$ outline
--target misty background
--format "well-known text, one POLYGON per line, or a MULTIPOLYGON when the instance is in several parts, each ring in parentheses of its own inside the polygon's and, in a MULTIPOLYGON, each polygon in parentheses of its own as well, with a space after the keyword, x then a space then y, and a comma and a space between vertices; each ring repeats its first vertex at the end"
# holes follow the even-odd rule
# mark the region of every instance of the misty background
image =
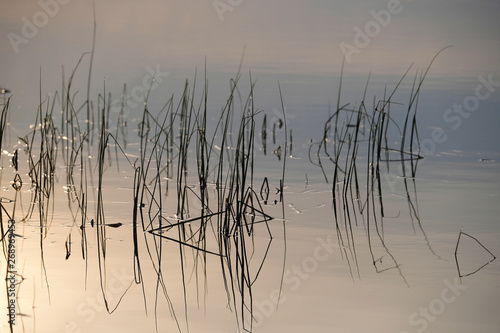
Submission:
MULTIPOLYGON (((295 135, 305 140, 316 134, 317 128, 309 119, 316 119, 320 125, 328 116, 329 108, 335 108, 343 59, 347 54, 342 85, 342 103, 359 104, 369 73, 371 74, 367 99, 382 99, 385 89, 391 91, 409 67, 413 66, 395 98, 397 102, 406 103, 417 70, 424 70, 440 49, 451 46, 440 54, 433 64, 424 83, 419 104, 419 120, 421 138, 430 137, 433 129, 442 128, 448 139, 437 147, 436 152, 459 150, 491 154, 498 153, 500 113, 499 21, 500 3, 496 1, 349 1, 318 0, 314 1, 282 0, 273 1, 225 0, 170 1, 148 0, 142 2, 123 0, 101 1, 95 0, 96 38, 91 81, 91 98, 95 100, 104 90, 118 100, 126 82, 128 90, 143 86, 149 69, 158 69, 164 74, 151 94, 148 102, 151 110, 158 109, 174 94, 179 97, 187 78, 192 84, 197 72, 197 90, 201 93, 206 63, 211 113, 217 114, 229 92, 230 80, 236 73, 243 57, 241 88, 248 87, 250 73, 255 85, 255 105, 268 112, 280 107, 278 81, 281 86, 291 128, 297 128, 295 135), (475 93, 481 75, 495 83, 490 95, 467 118, 461 117, 460 125, 442 118, 446 111, 475 93), (358 51, 346 54, 346 45, 358 51)), ((84 52, 91 52, 94 21, 93 1, 86 0, 2 1, 0 15, 0 86, 12 90, 10 122, 23 133, 22 123, 32 121, 40 102, 40 88, 43 101, 47 95, 61 89, 63 67, 66 82, 84 52)), ((85 100, 90 54, 85 54, 76 73, 73 91, 78 91, 77 98, 81 103, 85 100)), ((130 119, 142 112, 141 102, 128 111, 130 119)))

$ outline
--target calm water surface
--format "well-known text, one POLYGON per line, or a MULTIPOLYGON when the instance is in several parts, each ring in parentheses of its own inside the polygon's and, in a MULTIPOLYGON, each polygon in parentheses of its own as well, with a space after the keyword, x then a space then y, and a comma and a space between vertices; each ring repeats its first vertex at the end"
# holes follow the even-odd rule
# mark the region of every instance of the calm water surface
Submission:
MULTIPOLYGON (((245 305, 252 306, 254 332, 472 332, 496 332, 500 324, 496 311, 500 297, 500 265, 490 256, 500 254, 499 155, 473 151, 440 152, 418 161, 415 178, 402 178, 399 162, 382 163, 381 194, 367 187, 367 151, 360 150, 356 161, 360 182, 361 200, 349 191, 335 220, 332 198, 332 178, 335 165, 322 154, 324 174, 317 165, 317 157, 309 158, 311 142, 321 140, 327 114, 311 119, 307 126, 318 130, 304 134, 296 123, 292 154, 286 158, 285 179, 281 202, 280 185, 285 154, 278 158, 278 147, 284 148, 284 130, 277 129, 274 143, 269 132, 265 154, 260 134, 263 117, 262 113, 257 116, 253 180, 256 198, 262 194, 261 186, 267 178, 270 192, 265 203, 261 196, 256 220, 262 219, 261 210, 275 219, 254 225, 253 238, 246 237, 247 275, 251 287, 244 290, 245 305), (463 234, 456 254, 456 246, 461 230, 475 239, 463 234)), ((134 168, 140 155, 140 145, 137 137, 138 119, 129 120, 128 145, 121 152, 111 141, 104 161, 102 191, 106 228, 99 239, 95 225, 98 193, 97 140, 75 164, 76 184, 83 178, 87 187, 87 211, 85 235, 81 227, 81 213, 69 193, 63 154, 64 138, 60 137, 53 191, 46 209, 48 221, 40 228, 38 200, 29 180, 26 144, 17 138, 30 133, 29 125, 8 127, 2 148, 2 194, 4 231, 10 214, 15 226, 16 310, 14 332, 128 332, 147 331, 234 332, 250 327, 250 309, 242 306, 241 294, 226 290, 220 256, 209 253, 202 255, 191 247, 179 245, 177 229, 166 229, 163 234, 171 239, 162 239, 137 227, 137 252, 134 258, 134 168), (16 174, 11 155, 17 150, 22 188, 17 192, 11 185, 16 174), (86 166, 87 173, 80 173, 82 161, 86 166), (33 216, 24 219, 33 205, 33 216)), ((175 223, 177 207, 176 181, 163 173, 160 180, 163 192, 155 198, 162 198, 161 217, 169 223, 175 223)), ((196 176, 195 143, 190 146, 187 182, 195 193, 200 184, 196 176)), ((216 226, 207 230, 206 251, 218 253, 216 226)), ((155 220, 154 201, 145 200, 141 208, 146 220, 155 220)), ((201 208, 195 197, 190 195, 190 212, 183 219, 198 217, 201 208)), ((208 178, 208 195, 216 202, 216 188, 213 173, 208 178)), ((237 264, 243 257, 231 258, 234 286, 239 286, 237 264)), ((281 118, 277 112, 266 111, 269 128, 281 118)), ((13 300, 3 288, 0 294, 3 305, 13 300)), ((199 220, 194 220, 185 227, 197 231, 199 220)), ((6 319, 0 325, 0 332, 10 331, 6 319)), ((7 274, 4 258, 0 274, 7 274)), ((336 188, 341 189, 344 182, 338 181, 336 188)))

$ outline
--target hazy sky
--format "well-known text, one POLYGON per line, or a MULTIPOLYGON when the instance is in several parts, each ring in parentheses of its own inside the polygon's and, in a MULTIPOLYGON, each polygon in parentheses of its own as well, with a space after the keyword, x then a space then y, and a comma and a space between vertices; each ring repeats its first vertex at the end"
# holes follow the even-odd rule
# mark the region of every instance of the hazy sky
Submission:
MULTIPOLYGON (((123 83, 138 84, 145 75, 147 66, 171 73, 171 77, 192 77, 195 67, 203 68, 205 59, 211 72, 235 73, 245 48, 244 69, 251 70, 257 80, 292 78, 307 78, 313 95, 315 78, 330 78, 337 83, 343 56, 342 47, 353 50, 345 67, 345 75, 367 75, 371 70, 373 77, 386 78, 399 77, 413 61, 415 68, 425 68, 437 51, 444 47, 454 45, 439 56, 429 74, 429 84, 442 89, 463 89, 458 102, 474 89, 478 76, 491 74, 494 81, 499 81, 500 32, 500 2, 493 0, 468 1, 460 0, 407 0, 347 1, 325 0, 308 1, 300 0, 190 0, 180 1, 149 0, 141 1, 119 0, 95 0, 97 34, 92 84, 101 85, 99 79, 106 77, 108 87, 118 90, 123 83)), ((93 31, 92 0, 65 0, 17 1, 1 0, 0 21, 0 84, 12 89, 17 99, 13 102, 19 109, 24 102, 38 96, 39 69, 41 65, 44 92, 60 88, 61 66, 65 67, 66 79, 82 54, 90 51, 93 31)), ((83 60, 79 77, 85 82, 89 56, 83 60)), ((306 94, 308 85, 299 88, 306 94)))
MULTIPOLYGON (((370 28, 369 43, 358 39, 359 52, 352 55, 347 72, 366 72, 370 70, 382 73, 398 72, 413 62, 423 67, 440 48, 450 45, 455 46, 439 59, 439 74, 458 76, 475 76, 498 67, 494 65, 500 53, 500 42, 498 37, 500 5, 499 1, 434 1, 430 0, 412 1, 318 1, 278 0, 272 1, 218 0, 160 1, 96 0, 97 34, 95 65, 111 72, 160 63, 166 67, 173 68, 202 66, 206 56, 211 67, 234 70, 246 44, 245 64, 254 71, 317 73, 337 72, 343 56, 340 46, 342 42, 356 47, 356 27, 363 32, 370 28), (382 15, 382 24, 377 22, 371 11, 388 13, 388 6, 392 9, 391 18, 382 15)), ((26 1, 2 1, 1 22, 1 79, 6 85, 16 80, 16 76, 41 65, 49 71, 63 64, 69 66, 75 63, 81 53, 90 50, 92 33, 92 0, 56 0, 26 1), (40 25, 37 32, 26 36, 22 28, 27 24, 22 19, 40 25), (13 33, 27 40, 14 47, 8 33, 13 33), (44 10, 40 3, 46 3, 49 10, 44 10)))

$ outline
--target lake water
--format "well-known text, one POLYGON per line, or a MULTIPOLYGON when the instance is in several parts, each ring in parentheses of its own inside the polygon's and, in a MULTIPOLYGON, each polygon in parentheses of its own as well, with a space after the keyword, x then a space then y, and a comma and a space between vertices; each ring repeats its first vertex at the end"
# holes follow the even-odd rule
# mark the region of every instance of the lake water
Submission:
POLYGON ((43 0, 2 2, 0 14, 0 128, 0 168, 2 257, 0 261, 0 276, 5 276, 5 288, 0 288, 0 332, 371 332, 499 332, 500 293, 499 150, 500 94, 498 1, 355 1, 223 0, 201 1, 85 1, 43 0))
MULTIPOLYGON (((399 150, 406 106, 380 104, 361 113, 359 98, 341 110, 338 122, 328 121, 338 107, 319 104, 300 112, 306 103, 287 103, 284 112, 277 94, 276 103, 260 107, 257 96, 249 99, 249 86, 244 84, 235 94, 217 95, 207 112, 207 126, 203 120, 203 98, 198 87, 192 105, 187 93, 184 108, 179 94, 168 104, 169 97, 150 101, 145 119, 141 108, 123 114, 110 106, 104 135, 100 135, 100 108, 111 103, 102 97, 93 102, 93 132, 87 137, 85 107, 71 115, 71 106, 57 104, 51 115, 52 100, 43 102, 42 115, 50 114, 42 126, 36 116, 24 122, 16 119, 5 127, 2 145, 2 218, 5 254, 0 270, 9 279, 0 293, 1 303, 15 309, 13 332, 172 332, 237 332, 246 329, 256 332, 497 332, 500 322, 497 312, 500 296, 500 264, 495 257, 500 253, 499 154, 488 150, 452 149, 454 141, 435 138, 430 117, 416 120, 422 150, 413 150, 424 157, 399 161, 401 153, 383 149, 377 159, 377 145, 399 150), (230 117, 223 101, 234 97, 230 117), (206 180, 205 199, 201 198, 202 179, 206 180), (243 130, 239 132, 241 116, 246 116, 243 130)), ((8 309, 4 306, 0 332, 9 332, 8 309)), ((407 87, 400 94, 408 101, 411 89, 407 87)))

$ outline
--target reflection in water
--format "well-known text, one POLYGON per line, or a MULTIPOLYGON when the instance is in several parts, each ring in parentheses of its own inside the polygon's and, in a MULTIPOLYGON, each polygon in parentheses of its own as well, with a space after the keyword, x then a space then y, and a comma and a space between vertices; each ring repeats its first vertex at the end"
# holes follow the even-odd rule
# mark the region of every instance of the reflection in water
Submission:
MULTIPOLYGON (((116 131, 112 132, 111 95, 105 92, 99 96, 96 104, 87 101, 77 109, 71 93, 73 74, 64 88, 66 92, 41 100, 32 131, 18 143, 24 146, 23 159, 27 157, 27 172, 30 197, 28 210, 18 222, 15 216, 23 182, 18 172, 18 149, 11 159, 17 173, 12 184, 16 191, 10 214, 3 204, 0 224, 6 260, 14 240, 13 233, 16 223, 31 221, 37 216, 39 220, 39 248, 47 292, 50 298, 51 291, 44 258, 45 240, 52 225, 55 206, 55 183, 61 176, 60 170, 64 170, 65 190, 72 223, 65 241, 65 260, 75 255, 73 245, 75 234, 79 235, 81 256, 85 263, 85 281, 87 281, 91 237, 95 237, 100 288, 105 309, 110 314, 116 310, 133 283, 142 287, 145 308, 148 312, 146 285, 156 284, 154 299, 154 315, 157 326, 159 317, 158 304, 165 301, 179 330, 189 329, 188 286, 194 276, 197 300, 206 296, 208 257, 218 258, 227 300, 227 307, 234 312, 238 328, 251 332, 253 323, 252 287, 260 275, 271 247, 273 237, 269 223, 273 218, 265 212, 270 199, 269 181, 266 176, 262 181, 254 173, 254 152, 257 135, 255 116, 260 113, 253 105, 253 83, 246 101, 240 101, 242 108, 237 111, 239 74, 232 80, 230 94, 216 124, 207 125, 207 85, 206 80, 200 97, 195 91, 196 79, 192 86, 186 81, 183 94, 177 103, 172 96, 157 115, 150 113, 146 102, 138 129, 139 153, 137 157, 125 152, 128 142, 124 100, 118 115, 116 131), (131 228, 134 275, 132 283, 116 298, 109 294, 108 264, 110 248, 108 234, 109 228, 131 228), (106 173, 113 169, 133 172, 131 224, 108 220, 106 194, 106 173), (184 306, 180 311, 169 296, 166 273, 172 274, 167 268, 166 249, 172 250, 172 244, 176 244, 183 290, 184 306), (156 281, 146 280, 142 271, 147 257, 155 271, 156 281), (83 121, 78 118, 79 110, 89 107, 92 121, 83 121), (267 231, 267 243, 262 247, 262 239, 256 244, 255 233, 261 230, 267 231), (54 110, 61 106, 61 126, 57 126, 54 110), (8 229, 4 229, 4 216, 10 221, 8 229), (239 129, 233 134, 234 123, 239 129), (194 166, 196 171, 187 173, 194 166)), ((23 280, 21 275, 8 267, 7 274, 13 278, 7 281, 8 305, 13 301, 15 310, 19 310, 15 286, 23 280)), ((283 178, 279 180, 279 196, 271 203, 283 205, 282 193, 284 181, 285 158, 282 162, 283 178)), ((8 100, 2 111, 2 138, 4 133, 8 104, 8 100)))
POLYGON ((488 265, 493 262, 497 257, 489 250, 476 238, 460 230, 454 254, 458 275, 460 279, 475 274, 488 265), (460 241, 462 236, 467 237, 471 239, 475 242, 475 245, 479 245, 483 250, 491 256, 491 259, 483 261, 485 263, 479 263, 479 267, 475 269, 468 272, 462 272, 459 262, 460 262, 458 254, 459 252, 460 241))
MULTIPOLYGON (((332 206, 339 247, 350 269, 351 277, 360 276, 356 247, 353 225, 357 227, 360 219, 366 232, 366 239, 374 268, 378 274, 390 270, 397 270, 405 284, 409 285, 396 258, 386 244, 384 233, 384 219, 389 217, 384 208, 384 180, 402 180, 414 232, 416 223, 424 238, 429 249, 436 257, 440 258, 432 248, 419 218, 415 177, 419 160, 421 159, 417 123, 418 100, 421 86, 430 67, 424 72, 417 71, 410 91, 409 104, 401 107, 393 98, 411 68, 411 65, 392 91, 385 91, 383 98, 377 101, 375 96, 371 110, 366 95, 370 77, 368 77, 363 95, 358 107, 350 107, 350 103, 342 104, 341 97, 342 77, 341 77, 336 110, 325 122, 322 138, 309 146, 309 161, 322 171, 325 181, 332 184, 332 206), (403 175, 394 175, 392 163, 399 163, 403 175), (333 164, 333 177, 328 177, 332 172, 323 162, 328 161, 333 164), (366 156, 363 170, 360 170, 359 163, 362 155, 366 156), (400 147, 392 147, 389 143, 401 141, 400 147), (367 175, 363 183, 362 175, 367 175), (363 186, 367 190, 363 194, 363 186), (409 142, 409 146, 404 145, 409 142)), ((391 191, 395 191, 395 182, 391 182, 391 191)))
MULTIPOLYGON (((87 100, 78 107, 71 86, 76 67, 61 93, 41 101, 30 134, 20 139, 10 157, 14 177, 8 176, 14 190, 12 198, 2 198, 0 219, 1 237, 6 263, 6 302, 12 322, 22 321, 24 316, 18 298, 21 287, 25 280, 20 266, 10 264, 16 257, 17 227, 37 220, 38 247, 44 284, 50 301, 51 286, 46 264, 47 239, 61 201, 56 195, 56 185, 62 181, 71 224, 63 229, 64 259, 70 261, 81 258, 85 262, 84 285, 97 273, 103 308, 109 313, 114 313, 135 285, 141 292, 145 314, 154 313, 155 327, 160 331, 166 308, 179 331, 189 331, 193 296, 198 307, 206 304, 209 276, 216 270, 223 286, 227 308, 232 311, 239 330, 252 331, 257 317, 254 307, 255 283, 264 273, 268 256, 273 250, 283 254, 281 274, 273 277, 278 288, 277 305, 282 294, 287 252, 285 207, 298 214, 305 212, 300 205, 284 204, 286 160, 292 154, 292 130, 288 131, 284 106, 282 101, 283 118, 268 120, 266 114, 254 107, 252 81, 247 99, 242 100, 238 89, 239 73, 231 82, 229 96, 215 123, 210 121, 207 112, 207 82, 205 78, 201 92, 186 81, 181 98, 170 97, 158 114, 150 112, 146 99, 136 130, 130 129, 126 116, 126 102, 123 96, 118 110, 113 110, 111 94, 103 92, 94 103, 87 100), (111 288, 115 271, 110 264, 117 249, 116 243, 110 241, 113 230, 120 230, 131 251, 119 254, 128 258, 134 275, 114 293, 111 288), (264 157, 268 157, 278 171, 269 176, 256 171, 256 145, 260 137, 264 157), (112 210, 112 202, 119 197, 127 203, 126 212, 112 210), (114 188, 123 172, 127 198, 114 188), (179 294, 171 282, 174 275, 180 280, 181 307, 177 300, 179 294), (80 111, 89 108, 90 118, 79 119, 80 111), (282 224, 277 223, 273 216, 281 208, 282 224), (257 130, 257 115, 263 115, 261 131, 257 130), (283 128, 284 138, 277 138, 276 131, 283 128), (277 228, 283 241, 275 242, 277 228), (116 218, 122 212, 125 220, 116 218), (130 140, 132 131, 138 136, 130 140), (60 106, 60 115, 53 113, 60 106), (267 142, 272 132, 272 144, 267 142), (131 146, 138 149, 130 154, 131 146)), ((399 262, 386 241, 385 220, 399 217, 401 213, 390 213, 384 203, 387 193, 387 179, 391 192, 397 192, 396 185, 402 186, 413 230, 421 233, 430 252, 441 260, 433 249, 420 220, 417 196, 416 173, 421 155, 416 118, 419 92, 426 73, 417 72, 406 108, 392 99, 409 70, 393 89, 370 106, 366 97, 369 77, 359 107, 341 103, 340 90, 336 109, 323 125, 322 136, 309 147, 309 161, 320 170, 325 181, 331 185, 333 219, 341 256, 346 261, 352 280, 361 276, 357 248, 366 244, 375 272, 396 271, 405 285, 409 285, 399 262), (360 239, 354 231, 360 226, 367 239, 360 239), (400 141, 400 147, 394 147, 394 141, 400 141)), ((4 138, 9 100, 7 99, 0 120, 0 140, 4 138)), ((456 260, 460 278, 479 271, 462 274, 456 260)), ((0 141, 1 150, 12 148, 0 141)))

